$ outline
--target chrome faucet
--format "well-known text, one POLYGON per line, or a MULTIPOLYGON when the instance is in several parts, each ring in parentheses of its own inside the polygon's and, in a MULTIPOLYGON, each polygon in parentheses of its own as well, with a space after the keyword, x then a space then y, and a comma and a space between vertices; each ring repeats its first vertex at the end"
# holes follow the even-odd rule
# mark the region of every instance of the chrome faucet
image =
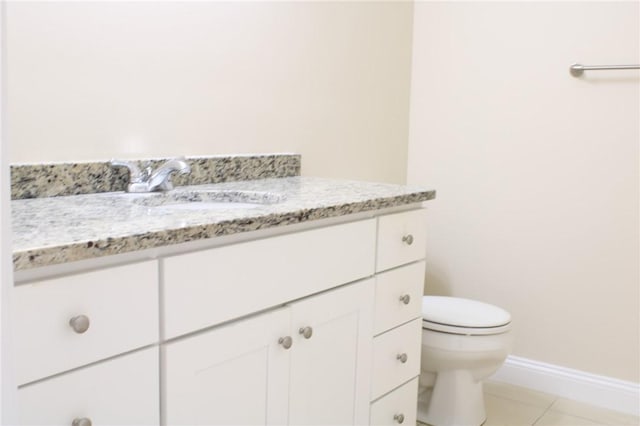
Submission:
POLYGON ((173 189, 173 186, 170 180, 171 173, 176 172, 183 174, 187 174, 191 172, 190 166, 182 159, 171 159, 166 162, 150 175, 148 182, 149 192, 156 190, 156 189, 166 191, 173 189))
POLYGON ((175 158, 167 161, 154 171, 148 166, 141 170, 134 162, 119 160, 111 160, 110 164, 115 167, 127 167, 130 173, 130 180, 127 188, 127 192, 137 193, 159 191, 168 191, 174 188, 169 178, 173 172, 177 172, 181 174, 187 174, 191 172, 190 166, 185 162, 183 158, 175 158))

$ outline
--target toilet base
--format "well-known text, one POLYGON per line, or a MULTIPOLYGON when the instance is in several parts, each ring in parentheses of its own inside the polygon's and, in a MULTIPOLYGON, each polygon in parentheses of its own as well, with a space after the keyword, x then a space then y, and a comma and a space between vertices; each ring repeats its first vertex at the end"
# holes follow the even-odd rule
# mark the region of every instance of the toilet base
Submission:
POLYGON ((419 397, 417 418, 420 422, 435 426, 479 426, 485 422, 486 414, 481 381, 476 381, 470 371, 462 370, 440 371, 435 378, 434 388, 422 388, 419 397))

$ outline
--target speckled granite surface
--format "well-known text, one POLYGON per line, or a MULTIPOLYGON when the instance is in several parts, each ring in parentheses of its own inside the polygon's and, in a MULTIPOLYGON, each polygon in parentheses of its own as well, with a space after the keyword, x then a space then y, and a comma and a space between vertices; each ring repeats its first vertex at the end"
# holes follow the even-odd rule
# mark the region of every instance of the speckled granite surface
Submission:
MULTIPOLYGON (((20 199, 85 194, 104 192, 124 191, 129 180, 128 171, 121 167, 115 168, 107 162, 83 162, 77 163, 26 164, 11 166, 11 177, 12 199, 20 199)), ((177 186, 210 184, 222 182, 299 176, 301 160, 299 154, 259 154, 249 155, 187 157, 186 161, 191 167, 191 173, 187 175, 172 175, 172 182, 177 186)), ((168 158, 157 158, 135 161, 142 168, 147 164, 155 169, 168 158)))
POLYGON ((435 191, 409 186, 299 177, 239 181, 179 188, 167 194, 98 193, 94 194, 16 200, 12 201, 14 269, 19 270, 128 252, 273 227, 426 201, 435 198, 435 191), (199 201, 186 202, 193 197, 201 197, 199 201), (222 200, 230 200, 235 202, 213 203, 222 200))

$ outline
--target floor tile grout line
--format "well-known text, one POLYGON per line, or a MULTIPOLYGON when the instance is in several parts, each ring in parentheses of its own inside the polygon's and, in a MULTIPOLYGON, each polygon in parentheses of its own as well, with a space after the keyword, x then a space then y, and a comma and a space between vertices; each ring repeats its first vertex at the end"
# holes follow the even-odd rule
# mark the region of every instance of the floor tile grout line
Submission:
MULTIPOLYGON (((548 411, 551 410, 557 413, 564 415, 581 419, 600 424, 604 426, 622 426, 622 423, 611 422, 610 420, 604 421, 598 418, 599 416, 589 416, 578 413, 572 410, 552 409, 556 402, 564 398, 559 398, 554 401, 554 403, 550 406, 548 411)), ((624 413, 621 413, 593 405, 584 403, 586 406, 605 411, 615 413, 614 415, 624 415, 624 413)), ((637 420, 639 421, 638 426, 640 426, 640 416, 637 420)), ((624 422, 625 426, 628 423, 624 422)))
MULTIPOLYGON (((563 409, 559 407, 560 401, 566 398, 546 394, 553 398, 550 402, 542 404, 537 404, 517 398, 513 398, 499 393, 494 393, 486 390, 482 393, 486 396, 490 396, 498 400, 507 401, 511 403, 516 403, 543 410, 532 423, 523 423, 526 425, 533 426, 540 425, 543 418, 551 413, 583 420, 596 424, 613 426, 614 425, 633 424, 634 425, 640 426, 640 423, 632 423, 622 422, 620 423, 612 422, 611 419, 604 421, 602 419, 598 419, 599 416, 590 416, 563 409)), ((416 421, 417 426, 429 426, 418 421, 416 421)), ((585 405, 596 408, 602 408, 589 404, 585 404, 585 405)), ((490 418, 487 418, 486 422, 490 422, 490 418)), ((609 412, 611 410, 602 409, 609 412)))
POLYGON ((558 399, 554 399, 554 400, 537 419, 533 422, 531 426, 535 426, 551 409, 557 400, 558 399))
MULTIPOLYGON (((640 426, 640 417, 634 417, 635 423, 624 420, 620 422, 609 420, 603 420, 601 416, 585 414, 571 410, 565 410, 557 406, 562 399, 567 399, 557 396, 545 407, 546 404, 537 404, 530 401, 526 401, 520 398, 515 398, 500 392, 492 392, 485 389, 484 394, 497 398, 513 402, 524 404, 531 406, 537 406, 545 410, 535 421, 531 426, 539 424, 540 420, 546 415, 550 413, 555 413, 568 416, 587 421, 600 424, 604 426, 614 426, 631 425, 640 426)), ((626 415, 625 413, 621 413, 591 404, 583 403, 587 406, 601 410, 604 412, 610 412, 615 415, 626 415)), ((547 394, 549 397, 554 395, 547 394)))
POLYGON ((485 395, 489 395, 495 398, 503 399, 505 400, 522 404, 532 407, 540 408, 544 408, 545 410, 549 410, 557 400, 557 398, 552 400, 550 404, 539 404, 521 400, 521 399, 511 397, 503 395, 496 394, 489 392, 485 392, 485 395))

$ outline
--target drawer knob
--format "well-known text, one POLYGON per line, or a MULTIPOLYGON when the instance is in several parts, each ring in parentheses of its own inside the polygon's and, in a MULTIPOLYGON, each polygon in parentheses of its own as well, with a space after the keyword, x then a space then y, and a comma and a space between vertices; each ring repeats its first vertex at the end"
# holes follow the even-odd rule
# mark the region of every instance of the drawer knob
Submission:
POLYGON ((411 234, 408 234, 402 237, 402 242, 406 243, 408 245, 412 245, 414 238, 411 234))
POLYGON ((402 296, 401 295, 399 299, 403 304, 407 305, 409 304, 411 299, 410 295, 406 294, 402 296))
POLYGON ((90 325, 90 321, 88 317, 84 315, 80 315, 73 317, 69 320, 69 324, 76 333, 81 334, 87 331, 90 325))
POLYGON ((408 357, 406 353, 401 353, 403 354, 398 354, 396 358, 398 360, 402 363, 406 363, 408 359, 408 357))
POLYGON ((299 330, 299 334, 304 335, 302 336, 306 339, 310 339, 311 338, 313 334, 313 330, 312 327, 308 326, 304 327, 301 327, 299 330))
POLYGON ((284 349, 290 349, 292 345, 293 342, 291 337, 289 336, 285 336, 287 337, 283 337, 279 338, 278 343, 283 346, 284 349))
POLYGON ((395 414, 394 417, 394 422, 395 420, 398 424, 402 424, 404 422, 405 418, 406 417, 402 414, 395 414))
POLYGON ((75 418, 72 422, 72 426, 92 426, 92 423, 90 419, 85 417, 81 418, 75 418))

